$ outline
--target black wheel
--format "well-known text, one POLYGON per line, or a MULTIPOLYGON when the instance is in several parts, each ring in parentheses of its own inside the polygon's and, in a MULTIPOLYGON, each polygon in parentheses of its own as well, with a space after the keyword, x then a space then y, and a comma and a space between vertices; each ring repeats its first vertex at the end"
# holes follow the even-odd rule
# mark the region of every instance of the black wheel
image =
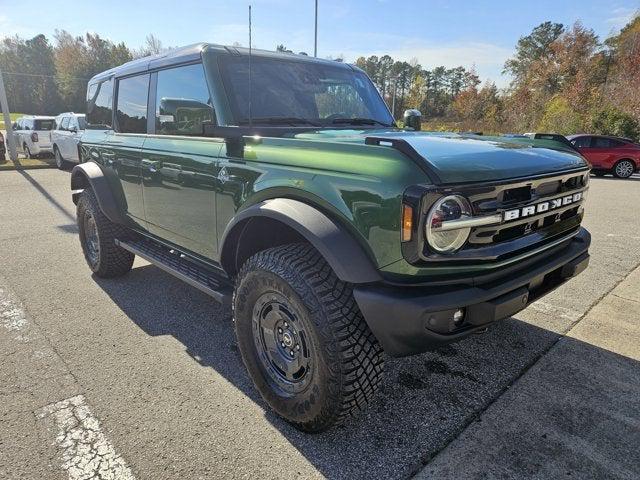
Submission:
POLYGON ((66 166, 66 162, 62 156, 57 146, 54 146, 54 155, 57 168, 62 170, 66 166))
POLYGON ((613 170, 614 175, 619 178, 628 178, 634 173, 635 169, 635 164, 631 160, 623 159, 616 163, 613 170))
POLYGON ((233 308, 239 349, 246 367, 261 395, 273 410, 298 429, 309 432, 319 432, 340 423, 349 415, 365 407, 379 386, 383 370, 382 350, 363 318, 353 298, 351 286, 340 281, 318 252, 307 244, 290 244, 259 252, 246 262, 239 273, 234 294, 233 308))
POLYGON ((110 278, 121 276, 127 273, 132 267, 134 255, 115 244, 115 239, 125 239, 129 235, 126 228, 110 221, 102 212, 92 190, 86 189, 81 194, 77 207, 77 219, 79 230, 80 241, 86 261, 93 272, 99 277, 110 278))
POLYGON ((26 143, 23 146, 23 150, 24 154, 27 159, 31 159, 32 157, 32 155, 29 148, 26 143))
POLYGON ((606 172, 601 170, 592 170, 592 173, 597 177, 604 177, 606 174, 606 172))

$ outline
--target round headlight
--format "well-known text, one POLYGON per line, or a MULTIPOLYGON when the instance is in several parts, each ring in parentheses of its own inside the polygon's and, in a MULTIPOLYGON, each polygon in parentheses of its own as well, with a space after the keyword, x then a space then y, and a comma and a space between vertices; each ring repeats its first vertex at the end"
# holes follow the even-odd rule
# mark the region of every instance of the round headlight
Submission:
POLYGON ((443 222, 465 219, 471 217, 471 208, 468 201, 465 198, 458 195, 451 195, 439 199, 433 206, 429 212, 426 224, 426 234, 427 240, 431 248, 440 253, 452 253, 462 247, 467 240, 471 230, 469 227, 457 228, 451 228, 445 224, 443 228, 443 222))

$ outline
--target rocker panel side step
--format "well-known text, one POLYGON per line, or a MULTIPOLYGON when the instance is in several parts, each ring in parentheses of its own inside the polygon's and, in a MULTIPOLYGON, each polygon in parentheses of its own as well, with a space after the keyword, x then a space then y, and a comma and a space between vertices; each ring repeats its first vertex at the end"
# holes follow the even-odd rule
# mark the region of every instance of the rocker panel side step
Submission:
POLYGON ((212 297, 220 303, 226 306, 230 306, 232 295, 232 288, 228 281, 213 272, 191 260, 187 256, 176 250, 171 249, 148 239, 130 240, 125 241, 116 239, 115 244, 144 259, 170 274, 197 288, 212 297))

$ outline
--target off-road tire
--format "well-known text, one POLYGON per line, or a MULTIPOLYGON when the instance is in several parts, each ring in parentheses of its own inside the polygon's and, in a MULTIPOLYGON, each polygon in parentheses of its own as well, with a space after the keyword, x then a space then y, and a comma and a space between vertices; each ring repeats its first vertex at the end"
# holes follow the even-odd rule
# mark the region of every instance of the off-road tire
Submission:
POLYGON ((238 345, 245 365, 259 392, 272 409, 295 427, 306 432, 319 432, 341 423, 349 416, 367 405, 380 385, 383 372, 383 353, 381 347, 368 327, 353 297, 351 286, 339 280, 331 268, 317 251, 308 244, 287 244, 259 252, 248 259, 237 276, 233 302, 233 312, 238 345), (259 347, 254 335, 254 311, 259 299, 274 292, 286 299, 297 313, 296 320, 306 331, 312 351, 309 383, 303 391, 290 395, 274 386, 259 356, 259 347))
POLYGON ((91 189, 85 189, 81 194, 77 206, 77 219, 80 241, 87 264, 98 277, 111 278, 122 276, 131 270, 135 255, 115 244, 115 239, 126 239, 129 235, 128 229, 120 225, 113 223, 105 216, 100 208, 94 193, 91 189), (88 215, 92 215, 97 231, 97 241, 99 248, 98 253, 93 259, 87 240, 86 223, 84 218, 88 215))
POLYGON ((613 173, 615 177, 620 178, 628 178, 632 176, 636 169, 636 167, 633 161, 626 159, 622 159, 616 163, 613 169, 613 173))

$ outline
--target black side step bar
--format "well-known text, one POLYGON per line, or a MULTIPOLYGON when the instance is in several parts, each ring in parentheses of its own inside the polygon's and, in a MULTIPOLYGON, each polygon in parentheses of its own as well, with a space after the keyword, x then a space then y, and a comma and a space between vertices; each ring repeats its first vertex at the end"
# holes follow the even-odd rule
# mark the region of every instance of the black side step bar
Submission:
POLYGON ((143 239, 123 241, 116 239, 115 243, 122 248, 148 261, 163 270, 195 287, 214 298, 218 302, 226 306, 230 306, 233 289, 229 281, 202 265, 191 259, 182 253, 148 239, 143 239))

